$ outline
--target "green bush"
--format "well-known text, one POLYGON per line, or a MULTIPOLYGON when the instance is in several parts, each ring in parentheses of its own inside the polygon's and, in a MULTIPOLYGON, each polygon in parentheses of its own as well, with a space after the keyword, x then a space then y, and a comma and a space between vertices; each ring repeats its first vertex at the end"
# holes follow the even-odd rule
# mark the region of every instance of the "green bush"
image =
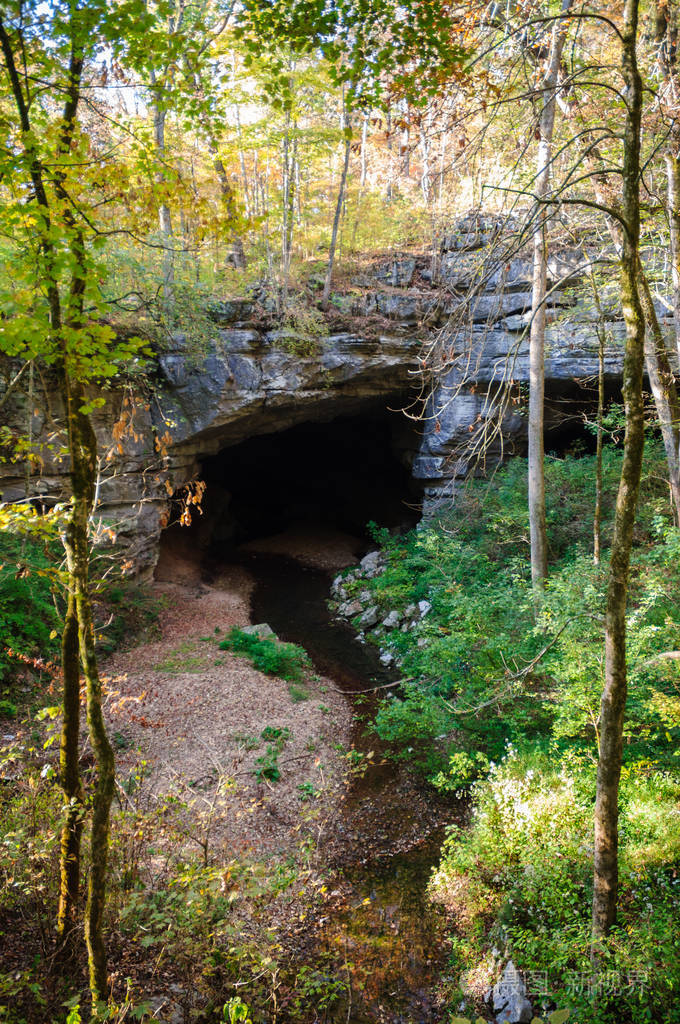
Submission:
MULTIPOLYGON (((606 582, 606 554, 602 567, 592 565, 593 457, 547 461, 548 518, 553 560, 540 611, 536 612, 529 581, 526 463, 516 459, 489 481, 470 481, 450 514, 401 538, 381 537, 387 559, 385 570, 377 578, 346 583, 349 592, 370 588, 372 600, 384 609, 403 608, 424 599, 432 605, 429 614, 408 632, 394 631, 379 639, 399 658, 405 681, 398 696, 383 701, 375 726, 395 757, 416 761, 444 789, 468 784, 475 770, 483 770, 484 756, 499 759, 508 739, 522 747, 554 743, 559 750, 580 749, 595 753, 602 675, 602 623, 606 582), (463 755, 465 765, 450 760, 463 755)), ((642 498, 631 571, 629 635, 630 691, 626 724, 626 761, 648 756, 671 767, 680 741, 680 676, 677 659, 659 657, 659 652, 675 650, 680 629, 680 532, 670 525, 659 446, 648 442, 642 498)), ((604 537, 609 535, 621 454, 607 449, 604 459, 604 537)))
POLYGON ((0 678, 8 678, 27 660, 42 659, 46 661, 57 660, 59 656, 61 623, 58 609, 59 591, 56 582, 56 569, 61 553, 58 544, 42 544, 31 538, 23 538, 11 533, 0 531, 0 678))
POLYGON ((680 885, 676 874, 680 861, 680 830, 677 825, 680 776, 633 764, 624 772, 621 793, 620 921, 603 949, 597 985, 591 985, 590 942, 592 887, 593 806, 596 769, 593 760, 573 755, 562 760, 533 752, 522 755, 510 747, 501 762, 473 788, 474 808, 469 829, 451 828, 441 864, 431 884, 432 895, 444 904, 457 926, 453 941, 455 966, 461 971, 477 968, 494 947, 528 973, 531 996, 571 1009, 579 1024, 613 1022, 680 1022, 680 1008, 676 998, 680 980, 680 885))
POLYGON ((256 669, 270 675, 274 675, 289 681, 298 682, 303 678, 303 674, 310 666, 309 658, 304 649, 294 644, 280 641, 274 637, 247 633, 235 626, 230 631, 226 639, 219 644, 220 650, 229 650, 247 657, 256 669))

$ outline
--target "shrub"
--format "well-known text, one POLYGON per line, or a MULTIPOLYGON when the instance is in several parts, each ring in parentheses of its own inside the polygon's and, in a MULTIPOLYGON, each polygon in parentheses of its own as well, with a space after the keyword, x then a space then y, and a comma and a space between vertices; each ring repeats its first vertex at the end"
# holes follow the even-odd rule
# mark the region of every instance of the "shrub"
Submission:
POLYGON ((303 672, 310 667, 309 658, 303 648, 291 643, 286 643, 270 636, 262 637, 234 627, 230 631, 226 639, 219 644, 220 650, 229 650, 247 657, 256 669, 270 675, 274 675, 289 681, 298 682, 303 678, 303 672))
POLYGON ((29 537, 22 537, 0 530, 0 677, 9 676, 24 659, 56 660, 59 654, 60 640, 58 635, 61 625, 57 605, 59 593, 56 581, 56 568, 60 554, 59 544, 42 544, 29 537))
POLYGON ((680 833, 677 822, 680 776, 631 765, 624 774, 621 793, 620 922, 605 945, 595 985, 589 958, 592 890, 592 813, 595 785, 595 762, 573 755, 560 761, 535 752, 522 755, 512 748, 473 789, 474 805, 470 829, 451 829, 441 864, 430 889, 457 922, 454 949, 455 966, 462 970, 476 968, 493 946, 528 973, 531 995, 571 1008, 579 1024, 631 1021, 679 1022, 676 994, 680 981, 680 938, 676 924, 680 910, 680 886, 676 875, 680 857, 680 833))
MULTIPOLYGON (((556 743, 558 750, 583 749, 594 755, 602 675, 602 627, 607 569, 592 564, 592 457, 547 461, 547 494, 554 559, 539 616, 532 600, 529 577, 525 462, 516 459, 489 481, 471 481, 449 515, 395 540, 382 535, 387 566, 376 579, 347 582, 348 591, 370 588, 372 601, 383 609, 402 608, 426 598, 432 610, 408 632, 394 631, 379 639, 397 656, 406 681, 398 697, 382 702, 375 726, 395 757, 413 759, 444 789, 468 783, 474 771, 483 770, 483 755, 498 760, 508 739, 522 747, 556 743), (467 758, 464 765, 450 759, 459 755, 467 758)), ((660 652, 675 650, 680 629, 680 532, 670 524, 660 471, 658 445, 650 443, 645 465, 644 490, 632 566, 629 644, 631 684, 626 723, 626 760, 633 762, 646 755, 671 767, 680 736, 679 667, 676 659, 659 657, 660 652)), ((621 456, 615 449, 605 452, 605 535, 609 529, 621 456)))

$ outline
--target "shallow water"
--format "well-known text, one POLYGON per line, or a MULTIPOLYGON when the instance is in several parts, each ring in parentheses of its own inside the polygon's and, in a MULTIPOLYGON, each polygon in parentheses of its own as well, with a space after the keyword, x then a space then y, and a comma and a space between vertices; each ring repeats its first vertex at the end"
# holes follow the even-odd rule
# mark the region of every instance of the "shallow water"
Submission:
POLYGON ((340 687, 361 715, 354 728, 353 746, 364 755, 373 752, 368 769, 352 783, 342 818, 328 850, 328 863, 333 869, 340 896, 320 929, 316 956, 328 974, 329 989, 335 986, 342 993, 327 1009, 318 1003, 318 1019, 349 1024, 376 1022, 436 1022, 445 1016, 437 986, 447 966, 444 921, 427 899, 426 890, 432 868, 437 862, 445 825, 459 818, 459 808, 437 796, 404 769, 386 761, 376 736, 366 731, 362 720, 376 710, 376 697, 357 693, 395 681, 395 676, 380 664, 377 648, 359 643, 349 627, 331 619, 326 605, 332 575, 281 556, 251 554, 238 557, 257 581, 251 600, 253 622, 267 622, 282 640, 299 644, 307 650, 317 671, 340 687))

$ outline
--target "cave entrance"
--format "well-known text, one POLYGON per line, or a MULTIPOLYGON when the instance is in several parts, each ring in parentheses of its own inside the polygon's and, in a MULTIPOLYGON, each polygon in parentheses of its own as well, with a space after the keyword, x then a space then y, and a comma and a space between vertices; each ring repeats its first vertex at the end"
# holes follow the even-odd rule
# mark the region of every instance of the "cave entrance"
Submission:
POLYGON ((402 415, 404 400, 402 395, 385 406, 385 398, 353 415, 344 415, 322 422, 305 422, 277 432, 255 436, 221 449, 218 453, 200 460, 200 477, 206 484, 201 515, 194 515, 190 528, 174 526, 165 531, 161 549, 178 544, 184 551, 193 550, 195 558, 221 559, 246 543, 284 533, 328 535, 337 532, 353 537, 359 550, 366 547, 370 539, 368 525, 371 521, 395 531, 408 528, 419 520, 421 495, 411 475, 411 462, 421 440, 417 424, 402 415))

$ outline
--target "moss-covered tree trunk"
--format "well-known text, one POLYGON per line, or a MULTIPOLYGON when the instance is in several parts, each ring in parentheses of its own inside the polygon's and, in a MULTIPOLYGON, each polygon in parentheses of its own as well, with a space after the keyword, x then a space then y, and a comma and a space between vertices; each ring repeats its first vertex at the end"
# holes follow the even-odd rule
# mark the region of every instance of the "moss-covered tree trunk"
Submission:
MULTIPOLYGON (((60 847, 60 890, 57 929, 59 939, 68 945, 72 944, 78 919, 79 884, 80 880, 80 855, 84 808, 79 763, 80 713, 80 671, 78 617, 75 593, 70 585, 62 639, 63 715, 60 750, 60 782, 66 799, 66 814, 61 834, 60 847)), ((72 549, 70 538, 66 543, 72 549)))
POLYGON ((91 995, 95 1014, 97 1003, 106 1002, 108 995, 107 962, 103 926, 103 918, 105 906, 111 806, 115 787, 114 755, 107 733, 102 710, 102 690, 96 657, 89 575, 89 519, 93 506, 96 476, 97 443, 91 422, 81 411, 84 401, 81 387, 72 381, 68 401, 69 436, 71 440, 73 505, 73 561, 72 577, 78 613, 80 657, 86 684, 87 702, 87 719, 90 739, 95 756, 97 777, 93 795, 90 848, 90 864, 85 925, 91 995))
POLYGON ((606 335, 605 322, 601 306, 598 288, 594 273, 590 271, 591 282, 596 310, 598 315, 597 333, 598 339, 598 400, 596 424, 596 463, 595 500, 593 530, 593 560, 595 566, 600 566, 602 533, 601 527, 602 515, 603 469, 603 427, 605 396, 605 355, 606 335))
MULTIPOLYGON (((58 937, 63 941, 72 938, 77 921, 80 871, 80 850, 82 830, 82 793, 79 769, 80 687, 78 620, 76 593, 69 565, 68 603, 62 636, 63 715, 60 749, 60 780, 68 807, 60 842, 60 893, 57 926, 58 937)), ((51 332, 59 346, 62 333, 62 307, 52 234, 51 214, 42 165, 33 144, 28 104, 17 68, 11 36, 0 16, 0 43, 12 96, 25 141, 30 179, 38 211, 39 252, 44 274, 51 332)), ((71 63, 71 90, 65 102, 61 141, 68 149, 76 108, 83 59, 73 51, 71 63)), ((65 539, 67 558, 73 551, 73 523, 69 523, 65 539)), ((62 391, 66 397, 68 375, 62 361, 58 368, 62 391)))
POLYGON ((655 33, 657 48, 659 76, 661 80, 657 98, 669 128, 668 143, 664 157, 667 180, 666 200, 669 231, 673 310, 675 323, 676 353, 680 364, 680 105, 678 69, 678 21, 677 0, 657 0, 655 33))
MULTIPOLYGON (((61 839, 59 932, 71 935, 76 924, 82 820, 78 754, 79 714, 79 659, 86 682, 88 730, 96 759, 97 779, 92 799, 91 856, 85 929, 94 1020, 99 1018, 98 1005, 108 997, 106 955, 103 932, 110 812, 115 782, 113 752, 107 736, 102 712, 101 686, 96 659, 89 576, 89 521, 95 496, 97 444, 93 428, 85 409, 85 398, 80 380, 78 338, 86 350, 91 345, 84 308, 88 269, 84 240, 57 164, 47 172, 37 153, 30 117, 30 108, 17 67, 13 42, 0 14, 0 43, 9 84, 21 128, 32 191, 37 210, 38 250, 49 310, 49 335, 45 346, 57 368, 66 409, 71 483, 71 514, 65 538, 69 578, 68 603, 62 638, 62 658, 64 677, 64 713, 61 742, 61 779, 69 809, 61 839), (65 269, 64 249, 55 249, 53 219, 48 183, 54 194, 68 241, 68 261, 65 269)), ((57 158, 69 155, 76 129, 84 57, 77 7, 71 8, 71 51, 61 124, 57 146, 57 158)))
POLYGON ((638 17, 638 0, 625 0, 621 38, 622 52, 621 64, 626 96, 626 117, 624 131, 622 210, 625 225, 621 263, 621 296, 626 328, 623 385, 626 426, 622 469, 617 498, 607 592, 605 638, 605 675, 600 714, 600 740, 598 764, 594 838, 594 887, 592 917, 593 957, 597 959, 599 942, 610 930, 616 919, 618 880, 618 802, 622 758, 623 730, 627 692, 626 651, 626 607, 630 559, 644 443, 643 375, 645 324, 639 294, 639 197, 642 88, 636 53, 638 17))

